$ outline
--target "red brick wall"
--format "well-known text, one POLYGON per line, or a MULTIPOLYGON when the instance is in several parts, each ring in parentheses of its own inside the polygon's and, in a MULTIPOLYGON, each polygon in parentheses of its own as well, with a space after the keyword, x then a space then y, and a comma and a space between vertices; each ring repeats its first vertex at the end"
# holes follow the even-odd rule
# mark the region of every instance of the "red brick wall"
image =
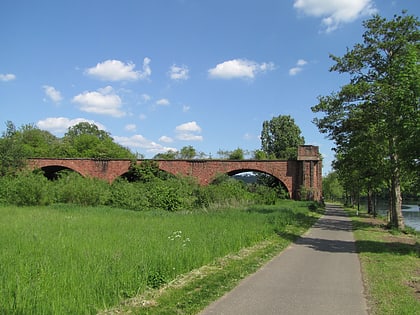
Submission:
MULTIPOLYGON (((248 171, 256 171, 269 174, 280 180, 288 190, 289 196, 293 199, 297 199, 301 198, 300 191, 302 185, 310 192, 315 200, 320 200, 322 191, 322 166, 318 152, 318 147, 310 146, 304 146, 299 152, 298 161, 260 160, 244 160, 240 161, 224 160, 157 160, 160 169, 175 175, 181 175, 195 177, 201 185, 206 185, 210 183, 220 174, 227 174, 231 175, 248 171)), ((130 160, 105 160, 83 159, 28 159, 28 165, 31 169, 55 166, 69 168, 87 177, 93 177, 102 179, 111 182, 128 171, 130 164, 130 160)), ((136 162, 141 163, 142 159, 136 162)))

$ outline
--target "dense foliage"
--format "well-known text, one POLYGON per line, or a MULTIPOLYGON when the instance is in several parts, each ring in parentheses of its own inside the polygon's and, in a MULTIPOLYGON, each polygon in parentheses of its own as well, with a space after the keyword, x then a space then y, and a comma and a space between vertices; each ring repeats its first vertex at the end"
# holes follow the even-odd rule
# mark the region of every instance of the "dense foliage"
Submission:
POLYGON ((301 130, 295 123, 294 119, 288 115, 281 115, 277 117, 273 117, 271 120, 263 122, 263 128, 261 134, 261 148, 262 152, 258 150, 257 159, 262 159, 264 156, 260 155, 265 152, 265 157, 270 159, 296 159, 298 146, 304 144, 304 138, 301 134, 301 130))
POLYGON ((52 181, 47 180, 41 171, 29 172, 22 172, 12 175, 0 177, 0 204, 6 204, 23 206, 36 205, 45 205, 57 203, 64 203, 88 206, 108 205, 114 207, 140 211, 153 209, 171 211, 200 209, 205 208, 215 208, 254 204, 273 204, 277 201, 279 196, 274 189, 256 184, 247 184, 226 176, 222 176, 211 185, 202 187, 197 184, 194 179, 186 177, 175 177, 159 170, 152 160, 150 163, 142 163, 141 166, 133 167, 129 174, 126 178, 121 178, 110 184, 102 180, 91 178, 85 178, 74 172, 62 171, 56 180, 52 181))
POLYGON ((0 139, 0 175, 4 175, 14 173, 24 165, 26 158, 46 157, 51 158, 97 158, 112 159, 121 158, 134 159, 135 155, 130 152, 130 150, 121 146, 115 142, 108 132, 99 129, 96 125, 85 122, 82 122, 69 128, 63 138, 58 138, 47 131, 41 129, 31 124, 24 125, 17 129, 12 122, 8 121, 6 124, 6 130, 0 139))
POLYGON ((336 158, 334 165, 341 182, 346 190, 356 199, 363 189, 367 192, 371 205, 373 194, 388 186, 390 201, 390 226, 404 228, 401 206, 401 193, 403 189, 419 188, 420 156, 418 141, 420 134, 420 112, 419 108, 420 90, 420 23, 417 17, 405 15, 401 16, 396 16, 391 20, 387 20, 377 15, 364 22, 365 31, 362 43, 357 44, 342 57, 330 56, 335 63, 330 70, 350 74, 350 82, 342 87, 339 92, 319 98, 319 103, 311 109, 315 112, 325 113, 323 117, 315 119, 315 123, 321 132, 326 133, 336 144, 336 158))

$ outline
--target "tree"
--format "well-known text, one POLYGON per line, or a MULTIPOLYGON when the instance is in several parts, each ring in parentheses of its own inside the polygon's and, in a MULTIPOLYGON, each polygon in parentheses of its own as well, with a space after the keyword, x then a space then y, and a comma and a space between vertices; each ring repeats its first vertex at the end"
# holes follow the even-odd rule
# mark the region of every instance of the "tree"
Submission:
MULTIPOLYGON (((338 93, 320 97, 317 105, 311 108, 315 112, 323 112, 325 117, 313 120, 320 130, 336 143, 336 151, 349 160, 352 156, 353 164, 338 162, 337 167, 347 166, 346 172, 355 172, 359 178, 366 180, 382 171, 389 184, 390 200, 389 222, 392 227, 404 228, 401 206, 401 191, 404 175, 413 172, 420 173, 418 140, 420 121, 419 103, 420 91, 420 42, 419 21, 415 16, 406 16, 404 11, 402 16, 396 16, 391 20, 387 20, 377 15, 363 23, 366 30, 363 35, 363 43, 357 44, 342 57, 330 56, 335 63, 330 70, 350 74, 350 83, 344 85, 338 93), (360 165, 368 161, 365 167, 360 165), (368 150, 369 156, 363 154, 368 150)), ((378 185, 379 180, 375 179, 372 184, 378 185)))
POLYGON ((82 122, 69 128, 63 139, 62 155, 69 157, 92 158, 101 158, 105 159, 114 158, 121 158, 134 159, 135 155, 128 149, 123 147, 115 142, 108 132, 99 129, 95 124, 91 124, 87 122, 82 122))
POLYGON ((228 160, 243 160, 244 158, 244 150, 240 148, 238 148, 229 153, 228 160))
POLYGON ((304 144, 304 138, 301 134, 301 130, 295 123, 294 119, 287 115, 282 115, 272 118, 271 120, 263 122, 263 126, 261 134, 261 148, 266 154, 268 158, 275 159, 297 159, 297 154, 298 146, 304 144))
POLYGON ((17 132, 15 125, 10 121, 6 121, 6 130, 0 139, 0 176, 14 174, 24 166, 26 157, 23 149, 16 136, 17 132))
POLYGON ((179 151, 178 156, 181 159, 193 159, 197 156, 197 152, 196 152, 195 148, 190 145, 189 146, 185 146, 179 151))
POLYGON ((171 160, 173 160, 177 158, 177 151, 169 150, 167 152, 161 153, 156 154, 153 158, 154 159, 171 160))
POLYGON ((341 185, 339 181, 338 175, 336 172, 332 172, 327 175, 327 176, 323 178, 322 182, 323 192, 323 197, 328 200, 334 201, 337 200, 341 200, 344 194, 342 185, 341 185))
POLYGON ((61 144, 60 140, 49 132, 41 129, 32 124, 26 124, 19 128, 16 134, 22 147, 27 157, 59 157, 59 152, 61 144))

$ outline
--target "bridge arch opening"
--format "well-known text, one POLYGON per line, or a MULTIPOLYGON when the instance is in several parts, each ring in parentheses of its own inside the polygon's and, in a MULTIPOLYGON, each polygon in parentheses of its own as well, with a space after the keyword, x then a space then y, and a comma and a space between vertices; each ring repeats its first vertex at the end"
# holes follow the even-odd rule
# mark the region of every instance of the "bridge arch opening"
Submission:
POLYGON ((239 180, 249 185, 259 185, 266 186, 273 189, 277 192, 278 197, 282 199, 287 199, 291 197, 290 192, 284 182, 280 179, 276 177, 271 174, 258 170, 252 169, 242 169, 238 170, 234 170, 225 174, 237 180, 239 180))
POLYGON ((50 180, 56 180, 59 178, 60 174, 60 173, 67 172, 71 172, 76 173, 82 176, 81 174, 73 169, 66 167, 58 165, 49 165, 51 166, 47 166, 39 168, 38 170, 41 170, 46 178, 50 180))
POLYGON ((153 178, 157 178, 165 180, 176 177, 175 175, 167 171, 160 168, 158 164, 154 161, 141 161, 143 162, 130 167, 127 171, 119 176, 118 177, 126 180, 129 182, 134 182, 141 181, 146 182, 152 180, 153 178))

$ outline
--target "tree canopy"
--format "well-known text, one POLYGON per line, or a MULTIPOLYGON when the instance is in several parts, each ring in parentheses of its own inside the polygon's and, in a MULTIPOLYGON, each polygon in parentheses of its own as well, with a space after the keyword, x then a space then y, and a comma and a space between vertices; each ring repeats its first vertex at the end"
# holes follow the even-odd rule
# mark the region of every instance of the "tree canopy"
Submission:
MULTIPOLYGON (((298 146, 305 144, 304 138, 301 134, 301 130, 295 123, 294 119, 288 115, 281 115, 277 117, 273 117, 271 120, 263 122, 263 126, 261 134, 261 150, 267 155, 265 156, 271 159, 296 159, 297 157, 298 146)), ((257 158, 263 158, 260 151, 257 158)))
POLYGON ((357 44, 342 57, 330 56, 335 63, 329 71, 350 74, 350 82, 331 95, 319 97, 319 103, 311 109, 317 113, 323 113, 324 117, 313 120, 320 130, 336 143, 336 159, 334 166, 347 188, 354 187, 370 191, 387 183, 390 193, 390 226, 404 228, 401 207, 401 190, 405 183, 413 182, 413 174, 418 178, 420 168, 418 139, 420 134, 420 114, 419 109, 420 87, 420 42, 419 19, 404 13, 388 20, 377 15, 363 23, 365 30, 362 43, 357 44))
POLYGON ((96 125, 85 122, 83 122, 69 128, 63 138, 59 138, 53 135, 49 131, 42 130, 32 124, 27 124, 17 128, 10 120, 6 124, 6 130, 0 139, 0 175, 10 174, 21 168, 27 158, 123 158, 134 159, 135 155, 131 153, 129 149, 125 148, 114 142, 113 138, 105 131, 99 129, 96 125))

